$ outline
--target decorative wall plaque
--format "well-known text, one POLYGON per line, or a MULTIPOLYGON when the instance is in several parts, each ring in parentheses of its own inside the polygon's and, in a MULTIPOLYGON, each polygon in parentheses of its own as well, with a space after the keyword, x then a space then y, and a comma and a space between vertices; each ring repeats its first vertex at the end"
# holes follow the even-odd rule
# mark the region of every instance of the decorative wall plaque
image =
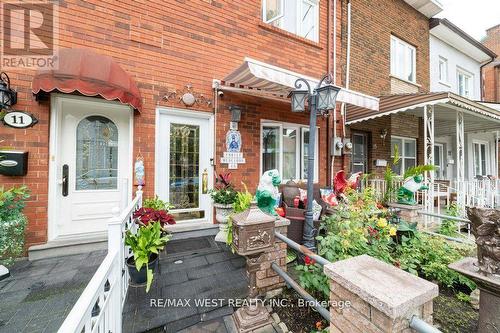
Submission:
POLYGON ((233 128, 229 130, 226 134, 226 151, 221 159, 221 163, 228 164, 228 169, 238 169, 238 164, 242 164, 247 163, 241 151, 242 143, 241 134, 238 130, 233 128))

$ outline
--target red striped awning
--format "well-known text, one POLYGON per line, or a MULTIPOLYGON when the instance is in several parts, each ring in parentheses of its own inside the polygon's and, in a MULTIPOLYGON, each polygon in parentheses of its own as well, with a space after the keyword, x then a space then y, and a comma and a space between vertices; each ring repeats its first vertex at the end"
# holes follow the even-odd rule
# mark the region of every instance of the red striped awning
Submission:
POLYGON ((122 104, 127 104, 140 111, 142 107, 142 100, 139 89, 131 76, 117 63, 109 56, 97 54, 90 50, 86 49, 63 49, 59 51, 58 60, 58 68, 54 70, 45 70, 37 72, 32 82, 32 90, 33 94, 38 94, 41 92, 46 92, 59 91, 65 93, 71 93, 78 92, 87 96, 100 96, 107 100, 119 100, 122 104))
MULTIPOLYGON (((245 58, 244 63, 224 78, 224 85, 220 87, 223 91, 225 87, 234 87, 240 89, 246 89, 249 91, 259 91, 281 97, 286 97, 291 90, 295 88, 295 83, 297 79, 302 78, 308 81, 312 88, 317 86, 319 79, 312 78, 289 70, 265 63, 249 58, 245 58)), ((362 93, 343 88, 341 88, 337 97, 337 102, 345 103, 377 111, 379 107, 379 99, 362 93)))

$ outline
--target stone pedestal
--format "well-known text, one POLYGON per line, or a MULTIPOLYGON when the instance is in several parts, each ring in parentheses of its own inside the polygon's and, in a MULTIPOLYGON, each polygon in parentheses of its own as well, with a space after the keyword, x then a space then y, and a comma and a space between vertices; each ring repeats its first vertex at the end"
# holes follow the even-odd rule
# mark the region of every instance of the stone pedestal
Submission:
POLYGON ((330 310, 331 314, 330 333, 339 332, 361 333, 368 332, 374 333, 393 332, 412 332, 409 326, 410 320, 414 314, 432 325, 433 300, 438 294, 438 286, 432 283, 366 255, 353 258, 333 263, 324 267, 324 271, 330 280, 331 293, 330 300, 330 310))
POLYGON ((423 207, 419 205, 407 205, 396 203, 390 203, 387 205, 391 208, 395 208, 400 210, 398 214, 398 218, 399 217, 403 220, 409 223, 414 223, 419 221, 418 211, 423 209, 423 207))
POLYGON ((449 265, 450 268, 466 276, 474 281, 477 285, 480 291, 479 318, 478 333, 485 333, 494 332, 493 328, 500 328, 500 276, 492 274, 485 275, 479 271, 478 265, 478 261, 476 258, 468 257, 449 265))

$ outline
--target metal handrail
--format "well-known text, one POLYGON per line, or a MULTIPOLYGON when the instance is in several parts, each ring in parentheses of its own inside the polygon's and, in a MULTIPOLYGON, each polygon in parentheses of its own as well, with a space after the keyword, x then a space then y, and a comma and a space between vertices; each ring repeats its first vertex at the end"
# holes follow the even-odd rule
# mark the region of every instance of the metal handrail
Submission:
POLYGON ((443 332, 423 320, 415 315, 411 318, 410 323, 410 327, 420 333, 441 333, 443 332))
POLYGON ((462 222, 467 223, 471 223, 471 221, 467 219, 459 217, 446 215, 433 213, 423 211, 419 211, 416 213, 423 215, 440 218, 440 219, 444 219, 462 222))
POLYGON ((288 245, 292 248, 300 252, 314 260, 319 264, 323 266, 330 264, 331 264, 331 262, 324 258, 316 254, 310 250, 306 247, 297 243, 283 235, 275 231, 275 236, 282 241, 288 245))

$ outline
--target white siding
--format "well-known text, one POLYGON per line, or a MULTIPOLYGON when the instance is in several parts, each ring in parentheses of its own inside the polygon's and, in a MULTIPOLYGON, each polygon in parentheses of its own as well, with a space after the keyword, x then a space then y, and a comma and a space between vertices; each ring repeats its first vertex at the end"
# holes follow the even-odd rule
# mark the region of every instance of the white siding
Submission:
POLYGON ((457 73, 457 69, 465 70, 467 72, 473 75, 473 81, 472 100, 480 100, 480 68, 481 64, 465 54, 439 39, 432 35, 430 37, 430 69, 431 73, 430 78, 430 86, 431 92, 438 92, 449 91, 458 94, 457 73), (448 65, 448 84, 444 84, 439 81, 439 61, 440 57, 447 59, 448 65))

